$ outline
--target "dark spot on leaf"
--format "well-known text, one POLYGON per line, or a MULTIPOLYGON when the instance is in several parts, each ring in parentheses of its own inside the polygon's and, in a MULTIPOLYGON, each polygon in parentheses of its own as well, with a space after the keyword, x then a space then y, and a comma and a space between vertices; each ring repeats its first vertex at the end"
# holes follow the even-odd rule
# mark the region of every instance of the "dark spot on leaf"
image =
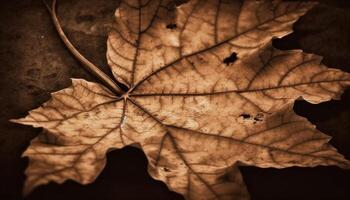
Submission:
POLYGON ((198 55, 197 54, 197 59, 198 57, 199 61, 204 62, 205 61, 203 57, 204 56, 198 55))
POLYGON ((251 116, 248 114, 242 113, 244 114, 242 114, 239 116, 244 118, 242 119, 249 119, 251 116))
POLYGON ((254 118, 255 121, 263 121, 262 118, 263 118, 263 114, 262 113, 258 113, 254 118))
POLYGON ((165 172, 170 172, 171 170, 165 167, 163 168, 165 172))
POLYGON ((171 23, 167 25, 166 28, 169 29, 176 29, 177 27, 178 26, 174 23, 171 23))
POLYGON ((245 120, 252 120, 255 125, 258 121, 259 122, 263 121, 263 114, 261 113, 255 114, 257 115, 252 115, 244 113, 239 116, 240 117, 241 117, 245 120))
POLYGON ((193 61, 189 60, 188 60, 191 65, 194 66, 195 66, 195 63, 193 61))
POLYGON ((234 51, 230 56, 225 58, 223 61, 223 64, 224 62, 227 66, 228 65, 236 61, 237 59, 237 55, 234 51))

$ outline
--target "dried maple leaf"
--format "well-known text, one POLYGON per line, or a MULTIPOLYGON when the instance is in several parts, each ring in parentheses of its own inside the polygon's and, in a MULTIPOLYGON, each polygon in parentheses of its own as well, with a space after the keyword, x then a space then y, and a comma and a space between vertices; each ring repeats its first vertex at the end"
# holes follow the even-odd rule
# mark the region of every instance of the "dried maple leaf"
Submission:
MULTIPOLYGON (((106 159, 105 154, 109 150, 135 144, 145 152, 149 163, 149 172, 154 178, 165 182, 170 189, 182 194, 187 199, 249 199, 238 165, 281 168, 293 166, 310 167, 321 165, 334 165, 349 169, 350 163, 327 143, 331 138, 316 130, 315 126, 293 112, 294 101, 300 98, 312 103, 318 103, 339 97, 345 86, 350 85, 350 74, 324 66, 319 56, 304 53, 299 50, 282 51, 272 47, 271 38, 284 36, 292 31, 292 24, 315 4, 277 1, 256 1, 192 0, 178 7, 170 0, 156 0, 144 1, 128 0, 122 2, 116 12, 116 23, 108 39, 107 59, 116 80, 128 87, 124 93, 108 78, 98 70, 97 75, 104 78, 107 87, 80 79, 73 79, 73 86, 52 94, 52 99, 41 107, 30 111, 28 116, 14 122, 44 128, 44 132, 32 141, 24 155, 29 157, 30 162, 26 171, 27 179, 25 186, 26 194, 38 186, 53 181, 61 183, 70 178, 85 185, 94 181, 105 165, 106 159)), ((81 56, 67 40, 63 39, 77 57, 81 56)), ((86 60, 80 59, 87 65, 93 65, 86 60)), ((58 28, 62 37, 62 30, 58 28)))

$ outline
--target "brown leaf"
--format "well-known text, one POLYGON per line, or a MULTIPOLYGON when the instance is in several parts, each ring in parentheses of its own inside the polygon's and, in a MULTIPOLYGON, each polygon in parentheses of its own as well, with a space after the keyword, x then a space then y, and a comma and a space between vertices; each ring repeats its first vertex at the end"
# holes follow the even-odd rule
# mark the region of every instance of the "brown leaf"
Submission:
POLYGON ((306 119, 295 114, 293 110, 294 101, 301 98, 312 103, 318 103, 339 97, 345 86, 350 85, 350 74, 324 66, 319 56, 304 53, 299 50, 282 51, 272 47, 271 42, 272 37, 281 37, 291 32, 293 23, 315 4, 274 1, 247 1, 192 0, 176 8, 171 0, 137 1, 122 1, 116 12, 116 24, 108 40, 107 58, 116 79, 128 86, 128 91, 119 97, 100 84, 73 78, 73 86, 52 94, 52 100, 37 109, 30 111, 28 116, 15 122, 44 128, 44 132, 33 141, 24 154, 30 158, 30 164, 26 171, 27 177, 25 192, 50 181, 61 183, 69 178, 84 184, 92 182, 105 166, 105 152, 136 143, 145 153, 149 162, 149 173, 156 179, 164 181, 170 189, 183 194, 186 199, 250 199, 237 166, 246 165, 281 168, 293 166, 310 167, 321 165, 334 165, 349 169, 350 163, 326 142, 331 138, 316 130, 306 119))

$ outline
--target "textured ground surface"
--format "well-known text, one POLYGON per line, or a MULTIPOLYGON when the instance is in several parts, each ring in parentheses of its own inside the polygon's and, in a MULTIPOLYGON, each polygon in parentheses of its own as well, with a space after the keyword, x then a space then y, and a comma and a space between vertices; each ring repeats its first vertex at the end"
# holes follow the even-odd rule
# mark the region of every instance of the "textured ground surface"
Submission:
MULTIPOLYGON (((27 164, 27 160, 20 157, 32 138, 36 136, 41 130, 9 123, 8 119, 21 117, 25 115, 27 111, 36 107, 50 98, 49 93, 63 88, 69 85, 71 77, 78 77, 96 81, 84 71, 68 52, 60 41, 52 25, 47 12, 40 0, 19 0, 2 3, 0 7, 0 148, 0 199, 20 199, 20 193, 24 179, 24 170, 27 164)), ((62 185, 52 184, 38 188, 26 199, 72 199, 76 197, 88 199, 181 199, 182 197, 169 191, 164 184, 153 180, 146 173, 146 160, 142 152, 130 147, 109 153, 107 167, 93 184, 85 186, 69 181, 62 185)), ((335 167, 299 168, 291 168, 282 170, 272 169, 261 169, 250 167, 243 167, 242 172, 245 180, 253 199, 348 199, 350 195, 348 188, 350 181, 350 171, 345 171, 335 167)), ((296 24, 294 33, 281 40, 275 40, 275 46, 282 49, 300 48, 307 52, 318 54, 324 56, 324 63, 329 66, 339 68, 350 73, 350 2, 329 0, 313 9, 296 24)), ((108 32, 108 24, 113 21, 113 13, 118 5, 118 1, 108 0, 93 0, 77 1, 59 0, 59 15, 68 36, 83 54, 108 72, 105 56, 106 48, 106 36, 108 32)), ((331 143, 350 160, 350 90, 344 93, 341 101, 333 101, 317 105, 313 105, 303 102, 298 102, 295 107, 297 113, 308 118, 322 131, 334 137, 331 143)))

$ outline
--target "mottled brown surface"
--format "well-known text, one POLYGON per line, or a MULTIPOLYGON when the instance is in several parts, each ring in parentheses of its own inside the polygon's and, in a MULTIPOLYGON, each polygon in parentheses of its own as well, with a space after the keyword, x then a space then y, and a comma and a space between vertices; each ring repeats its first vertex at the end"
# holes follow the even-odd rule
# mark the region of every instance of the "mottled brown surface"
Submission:
MULTIPOLYGON (((15 1, 2 5, 0 30, 1 62, 1 134, 0 138, 1 148, 1 180, 0 196, 4 199, 18 199, 24 179, 23 172, 26 165, 26 159, 20 159, 21 154, 28 144, 29 140, 41 130, 11 124, 6 121, 10 118, 16 118, 24 115, 28 110, 36 107, 49 98, 49 92, 64 88, 69 84, 69 77, 82 77, 88 80, 95 80, 83 71, 66 50, 55 33, 46 11, 40 1, 15 1)), ((78 196, 84 196, 88 199, 96 199, 98 195, 102 195, 105 199, 162 199, 179 196, 169 193, 163 184, 153 181, 146 174, 146 162, 141 152, 132 148, 126 148, 109 154, 107 167, 95 183, 85 187, 69 181, 61 186, 53 184, 39 188, 28 199, 46 199, 50 197, 60 199, 78 196)), ((253 199, 268 199, 295 198, 318 199, 322 198, 345 199, 350 194, 347 189, 350 173, 333 167, 320 167, 312 169, 301 169, 293 168, 279 171, 274 169, 259 169, 251 168, 242 168, 245 181, 253 199)), ((317 7, 301 20, 296 27, 297 32, 281 41, 276 42, 276 46, 282 48, 301 48, 307 51, 321 55, 325 57, 324 63, 330 66, 337 67, 349 72, 350 61, 349 26, 350 17, 348 13, 349 9, 348 3, 331 3, 335 5, 322 5, 317 7)), ((60 1, 60 15, 69 36, 82 52, 95 63, 106 67, 105 54, 106 32, 98 28, 93 33, 88 29, 94 24, 100 24, 102 15, 110 19, 118 2, 106 1, 111 6, 102 5, 101 1, 89 1, 74 2, 60 1), (92 15, 86 13, 94 11, 92 15)), ((349 92, 345 92, 341 101, 334 101, 318 105, 312 105, 302 102, 296 104, 296 111, 300 114, 307 117, 322 131, 335 137, 332 142, 348 159, 350 158, 349 115, 350 107, 348 103, 350 99, 349 92)))

